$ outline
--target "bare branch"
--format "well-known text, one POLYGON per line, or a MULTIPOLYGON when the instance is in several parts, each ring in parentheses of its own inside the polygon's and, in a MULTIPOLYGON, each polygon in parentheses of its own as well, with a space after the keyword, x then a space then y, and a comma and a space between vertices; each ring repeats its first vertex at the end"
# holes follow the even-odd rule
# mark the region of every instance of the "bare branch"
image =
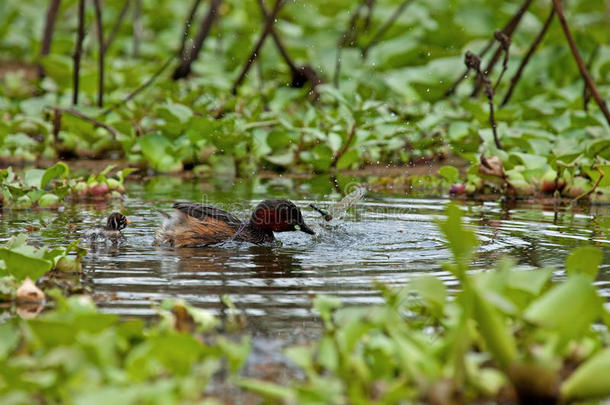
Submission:
POLYGON ((394 11, 390 17, 380 28, 368 44, 362 50, 362 58, 366 59, 367 55, 371 48, 377 44, 389 29, 400 16, 405 9, 413 0, 404 0, 394 11))
POLYGON ((98 106, 101 107, 103 106, 104 78, 104 42, 103 35, 102 14, 100 0, 93 0, 94 7, 98 39, 98 46, 99 50, 98 57, 98 106))
MULTIPOLYGON (((41 42, 40 59, 44 56, 49 54, 53 36, 55 23, 57 18, 58 11, 60 4, 61 0, 51 0, 47 9, 46 19, 41 42)), ((40 78, 44 77, 44 70, 39 62, 38 69, 38 74, 40 78)))
POLYGON ((271 31, 277 15, 282 6, 284 2, 283 0, 276 0, 275 4, 271 12, 266 20, 265 27, 242 69, 239 75, 234 83, 232 90, 232 94, 234 95, 237 93, 237 89, 243 81, 252 64, 254 63, 266 38, 271 31))
POLYGON ((554 7, 551 7, 551 10, 542 28, 537 35, 527 52, 525 56, 522 60, 516 72, 513 76, 510 81, 510 86, 500 106, 506 105, 510 99, 515 88, 522 74, 525 67, 536 50, 540 43, 544 37, 553 20, 555 13, 554 7))
POLYGON ((104 55, 107 50, 114 40, 119 30, 121 24, 125 18, 130 4, 130 0, 125 0, 124 4, 120 12, 119 16, 116 20, 114 25, 104 44, 103 49, 104 55))
POLYGON ((341 157, 342 156, 343 156, 348 149, 355 135, 356 131, 356 125, 357 124, 353 123, 351 129, 345 142, 341 149, 335 154, 331 163, 331 167, 336 167, 337 163, 341 157))
POLYGON ((203 44, 209 33, 217 16, 219 7, 222 0, 212 0, 207 15, 202 20, 200 29, 194 41, 193 48, 187 55, 181 55, 181 62, 175 69, 172 77, 175 80, 181 79, 185 77, 190 73, 192 64, 197 58, 202 48, 203 44))
POLYGON ((186 57, 185 52, 186 42, 188 38, 190 32, 190 28, 192 24, 195 15, 200 5, 201 0, 194 0, 184 25, 184 29, 182 35, 181 46, 179 51, 178 56, 182 59, 186 57))
POLYGON ((605 101, 601 96, 582 58, 569 29, 567 21, 565 17, 561 3, 559 0, 553 0, 554 7, 560 21, 563 31, 572 53, 580 71, 581 76, 589 88, 593 97, 603 113, 608 123, 610 124, 610 111, 609 111, 605 101))
POLYGON ((101 113, 102 115, 106 115, 112 111, 123 105, 133 98, 153 83, 167 68, 175 58, 175 55, 171 55, 166 61, 155 73, 141 85, 131 92, 123 99, 119 102, 109 107, 101 113))
POLYGON ((133 32, 132 36, 133 50, 133 57, 135 58, 139 57, 140 40, 141 36, 143 30, 141 20, 141 6, 142 0, 135 0, 134 14, 133 19, 133 32))
POLYGON ((79 79, 80 63, 82 51, 82 45, 84 37, 84 14, 85 0, 79 0, 78 17, 78 23, 76 45, 75 51, 73 59, 73 105, 78 105, 79 87, 79 79))
MULTIPOLYGON (((55 114, 56 120, 61 118, 61 114, 69 114, 91 123, 95 125, 96 127, 100 127, 108 131, 112 136, 115 141, 119 133, 115 128, 96 119, 79 111, 72 108, 63 108, 55 107, 53 109, 55 114)), ((55 123, 56 128, 60 127, 55 123)))

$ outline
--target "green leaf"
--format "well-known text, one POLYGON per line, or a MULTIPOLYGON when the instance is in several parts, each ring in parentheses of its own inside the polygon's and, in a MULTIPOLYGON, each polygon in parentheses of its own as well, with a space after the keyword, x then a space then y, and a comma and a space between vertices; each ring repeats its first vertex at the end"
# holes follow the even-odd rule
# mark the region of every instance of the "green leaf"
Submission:
POLYGON ((356 164, 359 160, 360 156, 358 150, 354 149, 350 149, 341 156, 337 161, 336 167, 341 170, 350 168, 356 164))
POLYGON ((267 398, 281 400, 291 403, 291 398, 295 397, 292 389, 285 387, 281 385, 265 381, 248 378, 239 378, 234 381, 238 386, 259 394, 267 398))
POLYGON ((600 317, 602 312, 602 300, 598 295, 589 277, 574 273, 567 281, 554 287, 530 305, 524 313, 524 318, 533 323, 558 332, 563 341, 580 336, 589 329, 591 323, 600 317))
POLYGON ((38 205, 41 207, 51 207, 56 205, 60 202, 60 198, 57 195, 49 193, 44 193, 38 200, 38 205))
POLYGON ((0 361, 5 359, 17 346, 19 342, 20 334, 18 330, 14 326, 9 323, 0 324, 0 361))
POLYGON ((58 162, 53 166, 44 171, 44 173, 41 179, 40 188, 44 188, 50 181, 56 178, 64 178, 69 174, 69 169, 67 165, 63 162, 58 162))
POLYGON ((602 263, 603 257, 603 253, 601 249, 593 246, 585 246, 574 249, 569 255, 566 260, 566 270, 568 275, 577 274, 583 274, 595 279, 599 271, 599 267, 602 263))
POLYGON ((508 367, 515 358, 517 354, 517 347, 513 336, 508 326, 499 312, 495 309, 491 303, 487 301, 479 291, 472 289, 473 307, 473 315, 479 327, 481 335, 485 341, 487 347, 494 358, 502 368, 507 369, 508 367))
POLYGON ((182 170, 182 164, 170 154, 173 149, 170 140, 158 133, 151 133, 139 138, 138 142, 143 154, 154 169, 163 172, 172 172, 182 170))
POLYGON ((444 307, 447 293, 446 291, 446 287, 440 279, 430 276, 421 276, 423 277, 418 277, 412 280, 413 287, 423 301, 426 306, 432 310, 436 317, 442 316, 442 312, 444 307))
POLYGON ((457 181, 459 177, 459 173, 458 169, 453 166, 447 165, 445 165, 438 170, 438 174, 448 181, 448 182, 453 183, 457 181))
POLYGON ((52 269, 52 262, 34 256, 27 251, 22 253, 5 247, 0 247, 0 260, 3 260, 5 264, 5 268, 0 270, 0 274, 9 274, 19 280, 23 280, 27 277, 29 277, 34 281, 52 269))
POLYGON ((38 169, 30 169, 25 172, 24 177, 24 181, 27 187, 35 188, 37 189, 41 189, 42 180, 46 170, 38 169))
POLYGON ((610 348, 606 348, 596 354, 582 364, 565 380, 561 386, 561 396, 564 401, 568 403, 576 399, 591 400, 597 398, 608 398, 610 395, 610 365, 610 348))
POLYGON ((445 221, 437 221, 438 225, 445 237, 456 262, 463 268, 455 270, 457 271, 456 277, 461 278, 463 274, 462 272, 471 258, 475 248, 479 244, 474 231, 465 228, 462 223, 462 213, 459 207, 455 203, 450 203, 447 207, 446 211, 447 217, 445 221))

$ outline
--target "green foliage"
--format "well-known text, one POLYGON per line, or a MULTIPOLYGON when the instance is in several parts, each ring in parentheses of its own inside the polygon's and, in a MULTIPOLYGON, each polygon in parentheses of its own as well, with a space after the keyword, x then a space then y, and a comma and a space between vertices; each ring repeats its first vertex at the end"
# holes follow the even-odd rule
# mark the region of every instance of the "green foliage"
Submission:
MULTIPOLYGON (((462 71, 464 51, 479 52, 487 40, 509 20, 521 2, 495 0, 483 2, 457 1, 412 2, 363 58, 362 52, 401 2, 397 0, 376 1, 367 26, 363 18, 356 21, 357 38, 342 49, 338 89, 330 84, 336 68, 337 43, 356 14, 357 3, 337 0, 290 3, 281 10, 276 28, 287 50, 297 62, 311 65, 326 82, 316 88, 320 98, 313 100, 309 87, 290 88, 291 73, 270 40, 264 45, 257 60, 261 75, 252 70, 235 97, 229 93, 239 65, 246 61, 262 25, 255 1, 225 0, 220 11, 221 23, 214 26, 193 69, 193 78, 177 82, 167 79, 174 64, 141 94, 107 114, 93 107, 96 95, 96 44, 87 36, 81 72, 81 111, 116 129, 116 135, 70 114, 61 114, 61 130, 54 135, 53 116, 45 107, 70 103, 76 3, 62 3, 50 53, 40 60, 48 77, 40 81, 12 71, 4 75, 0 93, 0 157, 30 161, 71 153, 82 157, 123 155, 130 163, 170 173, 194 166, 198 173, 218 172, 248 175, 255 169, 325 172, 381 163, 398 164, 449 154, 459 155, 473 164, 465 180, 467 194, 503 190, 502 183, 509 182, 511 193, 526 196, 557 191, 572 199, 591 189, 600 175, 594 164, 605 174, 610 166, 608 125, 593 102, 585 112, 582 107, 582 82, 559 25, 553 24, 527 66, 508 106, 498 106, 508 88, 509 82, 548 14, 548 4, 533 2, 512 38, 508 69, 495 94, 496 116, 503 150, 496 150, 489 125, 486 97, 471 98, 471 79, 464 82, 453 97, 442 96, 462 71), (499 157, 509 178, 500 180, 487 178, 479 173, 478 154, 499 157)), ((147 80, 179 45, 188 8, 170 0, 143 0, 140 23, 147 39, 134 59, 132 29, 126 18, 117 28, 116 35, 106 54, 106 107, 117 102, 147 80)), ((604 3, 579 0, 566 5, 570 26, 603 96, 609 98, 610 62, 604 3)), ((39 0, 3 3, 0 15, 0 44, 4 60, 36 62, 46 3, 39 0)), ((112 30, 123 7, 122 1, 104 2, 102 24, 107 37, 112 30)), ((610 201, 610 183, 606 175, 590 198, 598 203, 610 201)), ((439 173, 448 182, 456 182, 456 172, 447 165, 439 173)), ((190 30, 195 34, 206 7, 200 7, 190 30)), ((86 7, 87 21, 93 20, 92 7, 86 7)), ((44 197, 44 204, 55 204, 52 197, 44 197)), ((489 74, 495 82, 498 67, 489 74)))
POLYGON ((37 247, 27 244, 27 234, 20 234, 10 239, 5 246, 0 247, 0 277, 5 276, 11 276, 20 281, 28 277, 33 280, 36 280, 49 271, 54 268, 64 271, 81 271, 81 266, 80 259, 86 254, 86 250, 79 246, 79 241, 75 241, 71 243, 64 248, 59 248, 37 247))
POLYGON ((118 171, 115 178, 108 176, 115 166, 109 166, 98 174, 90 174, 86 180, 81 177, 69 177, 70 169, 64 162, 59 162, 45 170, 33 168, 25 170, 20 177, 11 167, 0 170, 0 202, 7 207, 21 209, 36 206, 44 208, 49 207, 57 207, 67 198, 113 198, 120 197, 124 191, 123 184, 126 176, 135 170, 130 168, 118 171))
MULTIPOLYGON (((193 317, 195 325, 207 329, 206 344, 201 337, 177 331, 174 326, 163 322, 148 327, 142 320, 120 320, 118 316, 99 313, 89 297, 75 296, 67 299, 54 293, 58 308, 32 320, 13 320, 0 325, 0 382, 0 403, 34 403, 41 397, 58 403, 101 404, 110 401, 125 404, 160 404, 199 403, 204 395, 207 383, 212 375, 220 369, 222 359, 226 353, 226 345, 212 342, 213 334, 208 325, 199 324, 200 315, 193 317)), ((239 353, 239 364, 243 364, 248 352, 248 345, 232 342, 231 347, 245 347, 239 353)), ((173 309, 180 308, 190 312, 194 309, 176 302, 173 309)), ((176 319, 172 312, 162 311, 163 319, 176 319)), ((230 354, 234 359, 237 352, 234 348, 230 354)))
MULTIPOLYGON (((592 400, 610 395, 606 370, 609 364, 607 331, 593 326, 603 318, 602 301, 593 283, 591 269, 598 266, 598 248, 582 248, 574 251, 567 263, 579 258, 581 272, 571 271, 567 281, 550 282, 551 269, 518 270, 510 260, 501 261, 495 271, 458 274, 462 289, 453 300, 447 300, 444 284, 435 277, 416 278, 407 289, 396 292, 380 285, 386 303, 372 307, 344 307, 334 298, 317 297, 314 304, 325 324, 325 334, 314 345, 289 348, 286 353, 305 373, 306 381, 293 381, 290 389, 267 383, 259 385, 253 380, 240 381, 241 386, 257 392, 272 401, 290 401, 298 403, 401 403, 407 400, 444 403, 448 401, 475 402, 505 398, 506 392, 514 392, 513 401, 564 400, 592 400)), ((447 219, 439 223, 453 253, 454 268, 463 268, 471 260, 476 242, 473 233, 463 227, 459 207, 451 204, 447 209, 447 219)))

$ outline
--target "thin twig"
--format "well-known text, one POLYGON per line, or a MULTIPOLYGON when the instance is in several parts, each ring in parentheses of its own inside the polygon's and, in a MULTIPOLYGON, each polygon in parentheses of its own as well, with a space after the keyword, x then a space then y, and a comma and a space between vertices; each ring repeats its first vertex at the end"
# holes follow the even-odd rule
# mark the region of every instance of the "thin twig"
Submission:
POLYGON ((341 157, 342 156, 343 156, 348 149, 355 135, 356 131, 356 125, 357 124, 353 123, 347 139, 346 141, 340 150, 335 154, 331 163, 331 167, 336 167, 337 163, 341 157))
POLYGON ((61 129, 61 119, 62 113, 59 109, 54 109, 53 112, 53 137, 54 145, 57 151, 59 144, 59 133, 61 129))
POLYGON ((212 0, 209 7, 208 12, 202 20, 200 28, 193 44, 192 50, 185 55, 181 55, 181 61, 174 71, 172 78, 176 80, 184 78, 190 74, 192 64, 197 58, 202 48, 203 44, 211 29, 218 14, 218 9, 222 0, 212 0))
POLYGON ((581 75, 589 88, 593 97, 603 113, 608 123, 610 124, 610 112, 604 100, 596 87, 595 83, 590 74, 578 50, 568 26, 560 0, 552 0, 566 38, 570 47, 571 51, 580 71, 581 75))
POLYGON ((368 29, 370 25, 375 4, 375 0, 365 0, 367 7, 367 13, 364 20, 363 30, 368 31, 368 29))
POLYGON ((494 94, 501 81, 507 69, 509 58, 509 50, 511 42, 510 38, 500 31, 496 31, 494 34, 495 39, 500 43, 500 48, 504 53, 504 57, 502 66, 502 70, 500 74, 494 87, 494 94))
MULTIPOLYGON (((510 37, 518 25, 525 12, 529 7, 532 1, 533 0, 524 0, 524 2, 517 12, 513 16, 501 30, 504 34, 510 37)), ((453 84, 450 89, 445 92, 445 96, 448 96, 454 93, 459 85, 467 76, 470 70, 467 68, 464 73, 460 76, 456 80, 453 84)), ((484 49, 479 53, 479 57, 483 58, 486 54, 493 46, 495 42, 495 38, 492 37, 488 42, 484 49)), ((497 50, 493 57, 497 60, 500 54, 501 50, 497 50)))
MULTIPOLYGON (((61 0, 51 0, 47 9, 45 24, 42 37, 41 44, 41 48, 39 56, 41 58, 49 54, 53 36, 55 24, 61 0)), ((40 78, 44 77, 44 70, 39 60, 38 69, 38 74, 40 78)))
MULTIPOLYGON (((272 24, 271 28, 271 32, 270 32, 278 50, 285 61, 293 73, 297 71, 298 68, 296 64, 292 59, 285 48, 274 26, 272 24)), ((263 0, 258 0, 259 6, 261 10, 264 20, 267 21, 269 17, 268 12, 266 8, 263 0)))
POLYGON ((361 11, 364 6, 369 0, 362 0, 353 14, 349 21, 348 27, 346 29, 342 34, 337 42, 336 56, 335 63, 335 68, 333 78, 333 83, 336 88, 339 84, 339 80, 341 65, 341 56, 342 48, 347 44, 353 45, 356 39, 356 29, 357 22, 360 16, 361 11))
POLYGON ((192 24, 195 15, 199 7, 201 0, 194 0, 189 13, 185 22, 181 40, 181 46, 178 54, 180 58, 186 58, 185 51, 186 43, 190 32, 190 28, 192 24))
POLYGON ((113 105, 109 107, 101 113, 102 116, 106 115, 112 111, 123 105, 129 101, 153 83, 165 70, 171 63, 174 59, 176 55, 171 55, 166 61, 158 70, 141 85, 128 94, 125 98, 113 105))
POLYGON ((362 58, 366 59, 367 55, 371 48, 377 44, 389 29, 400 16, 405 9, 413 0, 404 0, 394 11, 390 17, 380 28, 368 44, 362 50, 362 58))
POLYGON ((552 7, 547 18, 545 21, 543 26, 537 35, 527 52, 525 56, 522 60, 516 72, 512 77, 510 81, 510 85, 508 90, 503 99, 500 105, 501 107, 507 104, 511 97, 515 87, 520 79, 524 69, 527 64, 541 42, 549 28, 553 20, 555 13, 554 7, 552 7))
MULTIPOLYGON (((275 43, 278 50, 290 69, 292 74, 292 81, 291 86, 294 88, 301 88, 306 82, 310 82, 312 85, 312 93, 315 100, 318 96, 318 94, 315 87, 323 83, 323 81, 314 69, 310 66, 299 66, 293 61, 282 42, 274 26, 272 24, 270 33, 275 43)), ((267 21, 269 17, 269 14, 266 8, 263 0, 258 0, 264 20, 267 21)))
POLYGON ((79 0, 78 17, 78 23, 76 45, 75 51, 73 59, 73 105, 78 105, 79 87, 79 79, 80 63, 82 51, 82 45, 84 37, 84 14, 85 0, 79 0))
MULTIPOLYGON (((588 112, 588 106, 590 101, 591 95, 591 93, 586 83, 584 83, 583 90, 583 106, 584 110, 588 112)), ((587 69, 590 70, 597 55, 599 50, 599 44, 597 44, 590 56, 587 65, 587 69)))
MULTIPOLYGON (((597 188, 601 182, 604 177, 604 172, 596 165, 592 166, 592 168, 596 170, 600 175, 600 176, 595 183, 591 189, 576 197, 572 200, 572 203, 576 202, 582 198, 588 196, 594 192, 597 188)), ((559 11, 558 14, 559 16, 559 11)))
POLYGON ((95 125, 96 127, 100 127, 108 131, 112 135, 114 140, 116 140, 119 134, 119 133, 115 128, 96 119, 72 108, 65 108, 53 107, 55 114, 69 114, 91 123, 95 125))
POLYGON ((495 145, 498 149, 502 149, 502 147, 497 134, 497 126, 495 121, 493 97, 494 97, 494 92, 489 79, 486 74, 483 73, 480 68, 481 60, 477 55, 468 51, 465 56, 465 65, 470 69, 474 70, 477 74, 477 80, 481 81, 485 86, 485 93, 488 99, 489 105, 489 120, 492 128, 495 145))
MULTIPOLYGON (((533 0, 525 0, 521 7, 511 20, 502 31, 506 36, 510 39, 521 21, 523 16, 528 9, 531 4, 533 0)), ((484 73, 487 77, 490 75, 499 59, 502 52, 502 48, 500 45, 493 54, 484 71, 484 73)), ((475 82, 475 86, 471 94, 472 97, 476 97, 484 83, 478 80, 475 82)))
POLYGON ((143 30, 141 20, 141 6, 142 0, 135 0, 134 14, 133 19, 133 31, 132 38, 133 50, 132 50, 134 59, 139 57, 140 41, 141 35, 143 30))
MULTIPOLYGON (((467 78, 470 71, 470 69, 466 68, 462 75, 458 77, 451 87, 445 91, 444 95, 449 96, 453 94, 457 89, 461 82, 467 78)), ((484 48, 481 51, 478 56, 482 59, 492 47, 495 42, 495 38, 491 38, 488 42, 484 48)))
POLYGON ((100 0, 93 0, 94 7, 98 39, 98 46, 99 50, 98 57, 98 106, 101 108, 103 105, 104 81, 104 42, 103 35, 102 14, 100 0))
POLYGON ((125 0, 124 4, 117 19, 116 20, 108 36, 108 37, 104 43, 103 50, 104 54, 105 54, 117 35, 121 25, 127 14, 130 4, 130 0, 125 0))
POLYGON ((271 31, 273 25, 275 21, 276 17, 284 2, 283 0, 276 0, 275 4, 271 12, 266 20, 264 29, 244 65, 232 88, 232 94, 235 95, 239 86, 243 81, 252 64, 254 63, 266 38, 271 31))

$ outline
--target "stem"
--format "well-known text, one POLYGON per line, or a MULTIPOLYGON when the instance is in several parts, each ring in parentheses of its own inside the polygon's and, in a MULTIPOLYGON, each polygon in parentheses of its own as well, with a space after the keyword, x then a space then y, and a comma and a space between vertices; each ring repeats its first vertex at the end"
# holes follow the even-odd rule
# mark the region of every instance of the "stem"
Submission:
POLYGON ((601 96, 579 52, 568 26, 560 0, 553 0, 553 3, 566 38, 570 47, 571 51, 580 71, 581 76, 589 88, 593 97, 603 113, 608 123, 610 124, 610 112, 604 100, 601 96))
POLYGON ((78 17, 78 22, 77 35, 76 46, 73 61, 73 105, 78 105, 79 87, 79 77, 80 63, 82 51, 82 45, 84 37, 84 14, 85 0, 79 0, 78 17))
MULTIPOLYGON (((523 16, 528 9, 532 2, 532 0, 525 0, 524 2, 518 11, 509 22, 502 31, 509 39, 513 36, 512 35, 518 26, 523 16)), ((485 76, 489 76, 498 61, 503 50, 502 46, 499 46, 494 53, 487 66, 484 71, 485 76)), ((471 98, 477 96, 480 90, 484 83, 479 80, 478 79, 471 94, 471 98)))
POLYGON ((98 86, 98 106, 101 108, 103 105, 104 77, 104 43, 103 36, 102 13, 100 4, 100 0, 93 0, 94 5, 96 22, 98 39, 99 50, 98 63, 99 79, 98 86))
POLYGON ((500 31, 495 31, 494 36, 500 43, 500 47, 504 53, 504 56, 502 66, 502 70, 500 74, 494 87, 494 94, 504 75, 506 71, 508 66, 509 56, 509 51, 511 40, 505 34, 500 31))
POLYGON ((109 107, 101 113, 102 115, 106 115, 112 111, 123 105, 133 98, 153 83, 171 63, 176 56, 172 55, 166 61, 150 78, 141 85, 134 90, 130 93, 123 99, 115 104, 109 107))
POLYGON ((133 33, 132 37, 133 43, 133 57, 138 58, 139 56, 140 40, 142 32, 141 15, 141 0, 135 0, 133 27, 133 33))
MULTIPOLYGON (((586 83, 584 83, 583 92, 583 107, 585 111, 588 111, 588 107, 590 100, 591 94, 589 89, 586 83)), ((587 69, 590 70, 597 55, 599 50, 599 45, 596 45, 596 46, 590 56, 589 60, 587 64, 587 69)))
POLYGON ((202 0, 194 0, 189 13, 185 22, 184 27, 181 43, 181 46, 178 54, 180 58, 185 58, 185 52, 186 42, 188 38, 190 32, 190 28, 192 24, 192 22, 202 0))
MULTIPOLYGON (((288 53, 280 39, 278 33, 272 25, 270 32, 278 50, 293 73, 293 76, 297 72, 298 68, 297 66, 288 53)), ((258 0, 263 16, 266 22, 269 18, 268 13, 263 0, 258 0)))
POLYGON ((69 114, 91 123, 98 127, 104 128, 106 130, 112 135, 114 140, 116 140, 119 133, 115 128, 81 112, 76 110, 72 108, 63 108, 55 107, 54 109, 56 116, 59 114, 69 114))
MULTIPOLYGON (((41 42, 40 59, 44 56, 49 54, 56 20, 61 0, 51 0, 47 9, 46 19, 41 42)), ((44 70, 39 62, 38 69, 38 74, 40 78, 44 77, 44 70)))
POLYGON ((413 0, 404 0, 394 11, 390 17, 382 26, 377 32, 367 46, 364 47, 362 51, 362 58, 366 59, 368 52, 374 45, 376 45, 383 36, 400 16, 404 10, 413 0))
POLYGON ((512 77, 510 81, 510 86, 500 106, 503 106, 507 104, 511 97, 515 87, 520 79, 524 69, 527 64, 541 42, 549 28, 553 20, 555 13, 554 7, 552 7, 550 12, 542 28, 537 35, 520 64, 517 71, 512 77))
POLYGON ((117 36, 120 26, 127 14, 129 8, 130 0, 126 0, 115 23, 109 35, 104 44, 103 49, 104 55, 107 50, 117 36))
POLYGON ((591 167, 596 170, 597 170, 600 175, 600 176, 595 183, 591 189, 578 196, 571 201, 575 202, 593 193, 597 188, 601 182, 604 177, 604 172, 597 166, 595 165, 591 167))
POLYGON ((341 156, 345 154, 345 153, 348 149, 355 135, 356 131, 356 125, 357 124, 353 123, 347 139, 343 146, 342 147, 335 155, 331 163, 331 167, 336 167, 336 165, 341 156))
POLYGON ((283 4, 283 0, 276 0, 275 4, 270 14, 266 20, 264 29, 262 33, 250 54, 240 73, 233 86, 232 90, 232 94, 235 95, 239 86, 243 81, 252 64, 254 63, 266 38, 271 31, 277 15, 283 4))
MULTIPOLYGON (((339 80, 341 65, 341 49, 347 44, 353 45, 357 37, 357 32, 355 28, 362 9, 369 0, 362 0, 358 7, 350 19, 348 27, 342 34, 339 39, 337 43, 336 57, 335 64, 335 68, 333 78, 333 83, 336 88, 339 84, 339 80)), ((370 12, 369 15, 370 18, 370 12)))
POLYGON ((192 50, 186 55, 181 55, 181 61, 174 71, 172 78, 175 80, 185 78, 191 71, 191 65, 197 58, 202 48, 203 44, 209 33, 217 16, 219 7, 222 0, 212 0, 207 15, 202 20, 200 29, 194 41, 192 50))

